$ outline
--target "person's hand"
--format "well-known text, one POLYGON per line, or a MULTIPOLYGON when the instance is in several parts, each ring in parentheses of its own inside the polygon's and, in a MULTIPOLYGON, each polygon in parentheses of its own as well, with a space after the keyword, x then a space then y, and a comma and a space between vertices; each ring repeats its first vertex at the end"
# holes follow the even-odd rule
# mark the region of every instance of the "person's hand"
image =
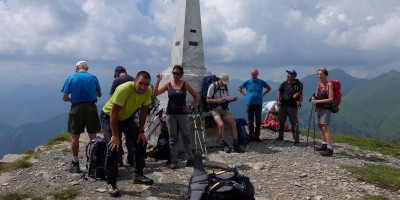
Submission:
POLYGON ((276 104, 277 106, 281 106, 282 103, 279 101, 277 101, 276 104))
POLYGON ((300 101, 296 101, 296 103, 297 107, 301 107, 301 102, 300 101))
POLYGON ((158 72, 156 76, 157 81, 161 81, 162 79, 162 74, 161 74, 158 72))
POLYGON ((144 132, 140 133, 138 135, 137 143, 141 143, 142 141, 143 146, 146 146, 148 142, 146 137, 145 136, 144 132))
POLYGON ((120 144, 120 140, 118 136, 111 136, 111 138, 108 144, 107 145, 108 149, 112 150, 110 151, 118 150, 120 144))
POLYGON ((219 100, 220 105, 221 104, 226 102, 227 100, 223 98, 222 98, 220 99, 219 100))
POLYGON ((311 103, 315 105, 317 102, 315 101, 317 101, 314 96, 312 97, 311 98, 311 103))
POLYGON ((193 112, 193 107, 191 106, 186 105, 183 110, 184 113, 189 113, 193 112))

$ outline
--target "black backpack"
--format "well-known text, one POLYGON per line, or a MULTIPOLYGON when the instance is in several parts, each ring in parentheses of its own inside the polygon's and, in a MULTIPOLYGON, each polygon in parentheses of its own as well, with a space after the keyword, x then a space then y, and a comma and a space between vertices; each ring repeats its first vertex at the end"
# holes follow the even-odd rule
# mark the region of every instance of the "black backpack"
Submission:
POLYGON ((97 136, 92 140, 90 141, 86 148, 87 165, 86 165, 88 176, 97 179, 105 180, 106 176, 105 171, 105 164, 107 148, 106 142, 104 138, 97 136))
POLYGON ((246 129, 247 123, 247 121, 246 120, 242 118, 237 118, 239 119, 235 119, 239 143, 243 145, 247 145, 249 142, 249 135, 246 129))
POLYGON ((254 187, 247 176, 242 175, 234 168, 227 170, 220 171, 209 174, 205 171, 201 156, 200 155, 196 155, 194 163, 194 170, 193 174, 190 179, 188 188, 189 200, 230 200, 234 199, 247 200, 255 200, 254 195, 255 194, 254 187))
POLYGON ((218 81, 218 77, 215 75, 211 75, 203 78, 201 92, 201 110, 204 112, 208 112, 209 110, 209 106, 207 102, 207 94, 209 86, 213 83, 218 81))

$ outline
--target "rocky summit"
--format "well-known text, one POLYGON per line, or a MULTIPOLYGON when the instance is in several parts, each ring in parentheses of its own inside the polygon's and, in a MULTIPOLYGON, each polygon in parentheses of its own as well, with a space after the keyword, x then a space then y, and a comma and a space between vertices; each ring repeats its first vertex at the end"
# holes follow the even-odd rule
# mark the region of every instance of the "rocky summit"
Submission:
MULTIPOLYGON (((261 136, 263 143, 251 142, 245 149, 246 153, 226 153, 217 148, 209 148, 208 159, 236 166, 241 173, 249 177, 254 186, 257 200, 274 199, 336 200, 341 199, 362 199, 367 195, 381 195, 393 200, 400 199, 400 192, 382 188, 358 179, 358 177, 341 167, 342 165, 361 166, 368 164, 382 164, 400 167, 400 160, 374 152, 365 151, 349 145, 334 143, 334 157, 323 157, 313 150, 313 140, 311 137, 306 148, 306 137, 301 138, 301 143, 294 146, 289 134, 285 135, 285 142, 274 142, 276 133, 263 129, 261 136)), ((81 174, 72 174, 67 171, 71 160, 69 150, 69 143, 63 143, 39 152, 29 161, 34 164, 28 168, 0 173, 0 196, 6 194, 27 192, 48 199, 55 198, 48 194, 54 191, 60 191, 71 186, 80 187, 80 194, 74 199, 112 199, 106 192, 106 182, 92 179, 85 180, 81 178, 81 174)), ((118 186, 121 191, 120 199, 139 199, 152 200, 175 199, 188 199, 187 189, 190 177, 194 169, 185 166, 185 160, 183 156, 177 170, 171 170, 165 165, 165 161, 158 161, 148 158, 146 162, 145 174, 156 182, 150 186, 133 184, 133 168, 128 165, 119 168, 118 186)), ((87 138, 81 136, 80 149, 80 155, 81 169, 85 169, 86 159, 84 155, 87 138)), ((12 156, 8 156, 8 160, 12 160, 12 156)), ((39 147, 35 150, 44 148, 39 147)))

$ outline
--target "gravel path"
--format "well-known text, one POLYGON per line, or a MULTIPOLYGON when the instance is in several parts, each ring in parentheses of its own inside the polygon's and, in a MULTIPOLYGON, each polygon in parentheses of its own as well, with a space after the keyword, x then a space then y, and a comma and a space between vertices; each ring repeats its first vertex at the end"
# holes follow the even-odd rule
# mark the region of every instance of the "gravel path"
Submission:
MULTIPOLYGON (((344 165, 362 166, 367 163, 384 164, 400 167, 400 160, 373 152, 361 151, 354 147, 344 144, 335 144, 333 157, 326 158, 321 156, 310 147, 306 149, 305 144, 306 138, 301 138, 301 144, 294 147, 292 141, 274 143, 275 133, 264 129, 262 133, 263 143, 251 143, 246 148, 246 152, 242 154, 232 153, 228 154, 217 149, 209 149, 209 159, 237 166, 241 173, 249 177, 256 190, 256 199, 260 200, 269 199, 314 199, 318 200, 361 199, 366 195, 382 195, 394 200, 400 198, 400 191, 393 191, 381 188, 375 185, 360 181, 351 173, 339 166, 344 165)), ((51 199, 47 194, 52 191, 58 191, 74 184, 81 189, 81 194, 75 199, 111 199, 105 191, 106 182, 80 179, 81 174, 72 174, 66 171, 69 165, 70 154, 65 152, 69 147, 69 143, 63 143, 41 153, 30 168, 8 172, 0 174, 0 195, 12 192, 30 192, 51 199)), ((150 186, 136 185, 132 183, 133 173, 131 166, 120 167, 120 175, 118 185, 121 191, 121 199, 144 199, 148 200, 169 199, 186 199, 188 181, 193 172, 193 168, 185 168, 183 159, 178 170, 170 170, 164 165, 165 161, 156 161, 148 158, 145 174, 154 179, 156 184, 150 186)), ((82 140, 80 154, 82 157, 86 142, 82 140)), ((85 159, 81 157, 81 167, 84 168, 85 159)), ((284 138, 291 138, 288 133, 284 138)), ((313 145, 311 140, 309 146, 313 145)))

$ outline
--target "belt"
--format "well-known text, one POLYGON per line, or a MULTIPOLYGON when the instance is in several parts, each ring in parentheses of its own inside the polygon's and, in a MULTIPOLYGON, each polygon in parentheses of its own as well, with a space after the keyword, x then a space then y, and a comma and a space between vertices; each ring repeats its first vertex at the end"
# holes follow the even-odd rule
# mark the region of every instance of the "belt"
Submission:
POLYGON ((109 115, 103 111, 101 111, 101 118, 104 119, 110 119, 110 115, 109 115))

